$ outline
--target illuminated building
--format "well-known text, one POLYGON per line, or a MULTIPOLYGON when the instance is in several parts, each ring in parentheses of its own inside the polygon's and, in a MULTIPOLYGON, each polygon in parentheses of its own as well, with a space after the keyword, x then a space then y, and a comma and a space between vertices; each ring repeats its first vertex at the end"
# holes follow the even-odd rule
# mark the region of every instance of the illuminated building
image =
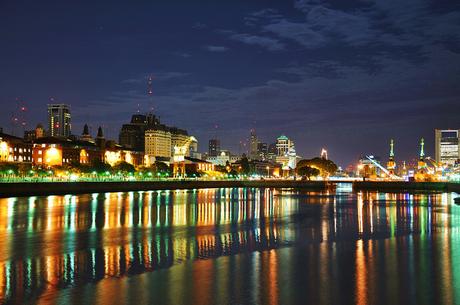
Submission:
POLYGON ((224 166, 228 163, 227 162, 231 164, 236 162, 241 159, 241 156, 232 155, 228 150, 221 150, 219 155, 215 156, 209 156, 209 154, 206 158, 206 161, 210 162, 216 165, 224 166))
POLYGON ((149 159, 151 164, 155 161, 155 157, 164 157, 171 158, 171 133, 169 129, 158 125, 156 129, 150 129, 145 132, 145 154, 149 159))
POLYGON ((63 165, 63 156, 62 149, 61 145, 57 144, 34 144, 33 153, 33 165, 50 166, 63 165))
POLYGON ((215 165, 209 162, 189 157, 185 157, 184 159, 185 169, 188 170, 201 172, 214 171, 215 169, 215 165))
POLYGON ((169 128, 169 130, 171 134, 171 154, 175 153, 174 152, 174 147, 182 147, 186 144, 187 148, 185 152, 185 156, 190 156, 191 151, 197 152, 197 143, 198 143, 195 137, 190 137, 187 132, 186 130, 175 128, 177 127, 171 127, 173 128, 169 128))
POLYGON ((96 160, 101 160, 102 158, 101 152, 95 143, 59 138, 49 137, 43 137, 35 141, 33 145, 33 150, 32 157, 34 165, 49 166, 67 164, 75 163, 78 164, 89 164, 96 160), (58 149, 59 153, 56 152, 58 149))
POLYGON ((460 130, 446 129, 448 130, 435 129, 435 157, 436 163, 451 166, 455 164, 460 158, 460 130))
POLYGON ((0 133, 0 162, 23 162, 28 163, 32 162, 32 146, 30 143, 26 143, 23 139, 8 134, 0 133))
POLYGON ((62 137, 66 138, 70 136, 71 132, 71 120, 70 107, 65 104, 48 104, 48 123, 49 135, 53 137, 62 137))
POLYGON ((0 138, 0 162, 6 162, 8 161, 9 153, 9 148, 8 143, 0 138))
POLYGON ((294 142, 284 135, 281 135, 281 136, 277 138, 276 146, 277 152, 277 156, 285 156, 288 152, 291 147, 294 147, 294 142))
POLYGON ((276 147, 277 151, 276 162, 282 165, 282 170, 287 170, 296 169, 297 157, 295 149, 294 142, 282 134, 281 136, 277 138, 276 147))
POLYGON ((216 156, 219 154, 221 149, 220 144, 220 140, 218 139, 210 139, 208 145, 208 156, 216 156))
POLYGON ((120 151, 114 151, 107 150, 104 154, 104 161, 112 166, 113 166, 119 162, 123 161, 122 160, 121 153, 120 151))

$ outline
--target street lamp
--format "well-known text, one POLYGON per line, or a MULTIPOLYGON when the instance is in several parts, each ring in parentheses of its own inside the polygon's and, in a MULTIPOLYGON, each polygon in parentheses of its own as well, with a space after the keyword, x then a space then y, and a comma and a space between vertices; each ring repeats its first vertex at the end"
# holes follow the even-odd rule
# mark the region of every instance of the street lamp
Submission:
POLYGON ((269 166, 266 166, 267 172, 267 177, 269 177, 270 176, 269 171, 269 166))

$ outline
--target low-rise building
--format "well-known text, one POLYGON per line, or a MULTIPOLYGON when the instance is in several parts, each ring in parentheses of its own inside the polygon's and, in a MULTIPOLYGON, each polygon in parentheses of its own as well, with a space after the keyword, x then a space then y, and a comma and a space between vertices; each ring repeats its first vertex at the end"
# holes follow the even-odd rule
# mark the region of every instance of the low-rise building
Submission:
POLYGON ((26 142, 21 138, 10 135, 4 133, 0 133, 0 162, 19 162, 32 163, 32 144, 26 142))

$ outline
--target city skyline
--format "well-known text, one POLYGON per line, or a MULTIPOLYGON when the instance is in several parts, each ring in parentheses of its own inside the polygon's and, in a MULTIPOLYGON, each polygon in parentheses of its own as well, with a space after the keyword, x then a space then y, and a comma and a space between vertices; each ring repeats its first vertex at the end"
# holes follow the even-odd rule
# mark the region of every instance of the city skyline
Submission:
POLYGON ((196 135, 201 144, 200 150, 205 152, 207 140, 217 134, 222 146, 238 152, 238 142, 249 137, 252 127, 265 143, 283 133, 295 140, 298 154, 307 157, 318 155, 321 148, 326 147, 332 159, 343 166, 355 162, 363 152, 386 157, 389 138, 395 139, 396 160, 417 157, 419 138, 426 138, 427 155, 434 156, 434 129, 459 128, 458 116, 454 110, 460 96, 456 81, 459 70, 459 5, 453 1, 437 3, 385 1, 381 2, 295 1, 274 1, 248 4, 243 2, 192 4, 178 1, 130 6, 112 2, 109 8, 105 5, 91 5, 91 15, 85 15, 88 6, 73 7, 45 2, 23 9, 24 3, 4 3, 1 12, 2 34, 7 42, 0 52, 3 69, 0 73, 0 99, 5 110, 0 113, 1 126, 9 132, 11 112, 16 108, 16 98, 22 99, 29 109, 27 130, 34 128, 36 123, 46 123, 46 105, 53 96, 57 103, 71 104, 73 132, 79 135, 85 123, 93 127, 93 134, 99 125, 105 126, 107 137, 116 139, 120 128, 139 108, 143 114, 151 109, 167 124, 179 125, 196 135), (153 75, 152 96, 147 95, 148 75, 153 75))

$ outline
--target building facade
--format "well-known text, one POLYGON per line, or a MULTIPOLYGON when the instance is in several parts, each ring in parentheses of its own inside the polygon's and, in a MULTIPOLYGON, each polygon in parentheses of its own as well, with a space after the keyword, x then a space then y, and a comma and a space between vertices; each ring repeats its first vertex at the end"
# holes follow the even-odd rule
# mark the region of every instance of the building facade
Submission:
POLYGON ((218 139, 211 139, 209 140, 208 151, 208 156, 218 156, 220 152, 221 148, 220 144, 220 140, 218 139))
POLYGON ((0 132, 0 162, 5 162, 32 163, 32 144, 26 142, 21 138, 6 134, 0 132))
POLYGON ((460 130, 452 129, 435 129, 435 159, 438 164, 446 165, 451 166, 458 162, 460 158, 460 130))
POLYGON ((71 134, 71 118, 70 107, 65 104, 48 104, 48 125, 49 135, 53 137, 59 137, 68 138, 71 134))
POLYGON ((277 156, 284 156, 288 153, 290 148, 293 147, 294 147, 294 142, 284 135, 281 135, 281 136, 277 138, 276 147, 277 152, 277 156))
POLYGON ((172 145, 171 136, 171 132, 166 128, 158 128, 146 130, 145 135, 145 154, 149 160, 149 164, 155 163, 155 157, 160 157, 171 158, 172 154, 171 151, 172 145))

